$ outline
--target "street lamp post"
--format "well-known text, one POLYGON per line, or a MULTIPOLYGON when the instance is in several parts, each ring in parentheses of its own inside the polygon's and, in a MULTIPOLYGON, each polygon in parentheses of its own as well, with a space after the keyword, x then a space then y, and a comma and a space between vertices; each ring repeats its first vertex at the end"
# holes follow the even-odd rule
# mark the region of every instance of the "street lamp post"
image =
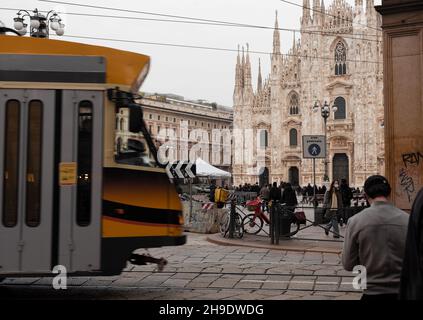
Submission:
POLYGON ((320 108, 322 118, 324 119, 324 133, 326 146, 325 149, 325 159, 324 164, 325 168, 324 179, 322 179, 326 182, 329 181, 328 171, 327 148, 327 120, 330 114, 331 110, 335 113, 337 109, 336 105, 334 103, 330 108, 330 103, 328 104, 326 100, 322 105, 321 102, 316 100, 312 110, 316 113, 319 109, 320 108))
POLYGON ((14 19, 14 27, 21 36, 25 35, 27 32, 28 23, 25 23, 25 18, 29 16, 30 35, 31 37, 44 38, 49 38, 49 27, 54 31, 55 31, 58 36, 62 36, 64 33, 64 29, 65 25, 60 21, 62 21, 58 13, 53 10, 49 11, 46 15, 41 14, 36 8, 32 14, 25 10, 19 10, 16 17, 14 19))

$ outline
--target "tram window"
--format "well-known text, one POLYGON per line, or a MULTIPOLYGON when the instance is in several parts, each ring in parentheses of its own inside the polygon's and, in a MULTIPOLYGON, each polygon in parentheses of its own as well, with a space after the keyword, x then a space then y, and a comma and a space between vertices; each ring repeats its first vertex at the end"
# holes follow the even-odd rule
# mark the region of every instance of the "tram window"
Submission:
POLYGON ((78 158, 77 162, 78 172, 77 195, 77 209, 76 213, 77 223, 80 226, 89 226, 91 219, 91 184, 93 145, 93 132, 92 128, 93 120, 93 104, 89 101, 82 101, 79 103, 78 126, 78 158))
POLYGON ((18 221, 18 172, 19 142, 20 120, 20 102, 16 100, 9 100, 6 104, 5 124, 4 167, 3 198, 3 225, 6 227, 15 227, 18 221))
MULTIPOLYGON (((147 167, 156 167, 158 166, 155 160, 155 150, 150 150, 147 140, 142 132, 136 133, 131 133, 131 136, 125 137, 121 148, 118 151, 115 147, 116 152, 115 155, 115 161, 122 164, 133 165, 147 167)), ((151 124, 147 133, 151 136, 152 130, 151 124)), ((160 125, 157 128, 157 135, 160 130, 160 125)), ((143 121, 140 126, 144 126, 146 125, 143 121)))
POLYGON ((27 165, 26 184, 27 188, 26 197, 26 224, 30 227, 35 227, 40 224, 41 212, 41 167, 42 145, 42 128, 43 106, 42 102, 38 100, 33 100, 29 102, 28 129, 28 142, 27 165))

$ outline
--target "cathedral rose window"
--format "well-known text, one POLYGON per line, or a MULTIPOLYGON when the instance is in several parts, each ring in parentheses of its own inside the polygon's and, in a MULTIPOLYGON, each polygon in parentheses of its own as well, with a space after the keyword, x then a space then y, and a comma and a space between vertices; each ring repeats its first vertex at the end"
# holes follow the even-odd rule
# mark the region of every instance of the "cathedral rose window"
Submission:
POLYGON ((344 43, 341 41, 339 41, 336 46, 335 49, 335 75, 342 75, 346 74, 346 49, 344 43))

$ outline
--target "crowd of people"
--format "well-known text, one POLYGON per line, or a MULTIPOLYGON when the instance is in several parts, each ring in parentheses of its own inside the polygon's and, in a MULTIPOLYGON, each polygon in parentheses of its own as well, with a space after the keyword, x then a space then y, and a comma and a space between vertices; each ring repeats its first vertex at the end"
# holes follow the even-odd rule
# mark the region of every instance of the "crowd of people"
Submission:
MULTIPOLYGON (((275 201, 294 207, 298 205, 298 196, 311 197, 315 194, 324 195, 322 207, 327 224, 323 226, 325 234, 333 233, 334 238, 340 238, 340 233, 338 223, 348 223, 345 232, 342 256, 342 264, 347 271, 352 271, 358 266, 365 267, 367 278, 362 300, 389 299, 423 299, 423 252, 422 248, 423 240, 423 189, 418 192, 411 210, 411 215, 394 206, 389 200, 391 188, 387 178, 375 174, 367 179, 362 190, 349 187, 345 179, 332 181, 329 188, 308 185, 303 187, 293 186, 289 183, 269 184, 260 187, 258 183, 241 185, 235 188, 225 187, 236 191, 253 192, 263 200, 263 211, 267 209, 268 202, 275 201), (344 215, 354 195, 364 195, 368 206, 359 213, 349 218, 344 215)), ((210 197, 213 201, 216 185, 212 184, 210 188, 210 197)))
MULTIPOLYGON (((316 194, 324 194, 323 201, 323 209, 325 217, 329 222, 323 227, 327 236, 331 231, 336 239, 340 237, 338 223, 342 218, 345 209, 351 205, 351 199, 358 193, 364 193, 368 206, 359 213, 349 218, 345 232, 342 255, 342 265, 348 271, 353 271, 358 266, 366 269, 366 284, 362 300, 423 299, 423 252, 422 248, 423 240, 423 188, 418 193, 412 206, 411 215, 396 207, 389 199, 391 192, 391 186, 386 178, 379 175, 368 177, 362 190, 350 188, 345 179, 332 181, 328 190, 324 187, 316 187, 316 194)), ((292 187, 290 183, 282 183, 278 185, 275 181, 272 185, 265 185, 260 188, 258 184, 239 186, 236 190, 241 191, 256 192, 265 204, 269 201, 278 201, 289 206, 294 206, 298 204, 297 198, 298 194, 310 196, 314 194, 314 188, 310 185, 302 188, 298 187, 292 187)))

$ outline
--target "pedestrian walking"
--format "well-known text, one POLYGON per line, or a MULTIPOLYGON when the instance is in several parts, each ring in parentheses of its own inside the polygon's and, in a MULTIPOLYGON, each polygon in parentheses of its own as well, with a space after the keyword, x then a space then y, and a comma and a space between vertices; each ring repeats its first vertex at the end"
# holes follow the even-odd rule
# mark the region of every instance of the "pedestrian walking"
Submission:
POLYGON ((340 191, 339 180, 334 180, 331 184, 330 188, 325 194, 324 198, 325 218, 330 219, 329 223, 325 228, 325 234, 328 235, 333 226, 334 232, 334 238, 339 238, 339 232, 338 219, 339 211, 342 210, 343 204, 342 196, 340 191))
POLYGON ((290 183, 286 183, 283 192, 281 202, 286 204, 285 205, 289 208, 290 208, 294 209, 298 204, 297 197, 295 192, 293 189, 291 184, 290 183))
POLYGON ((266 184, 261 188, 260 193, 260 197, 262 201, 262 211, 268 211, 268 203, 270 195, 270 189, 268 185, 266 184))
POLYGON ((391 192, 391 188, 386 178, 379 175, 368 177, 365 183, 364 190, 371 206, 363 210, 348 220, 343 249, 342 258, 343 267, 348 271, 352 271, 358 265, 364 266, 366 271, 366 286, 361 300, 371 300, 386 299, 391 300, 398 299, 400 284, 400 278, 404 254, 408 221, 409 217, 407 213, 397 208, 387 199, 391 192))
POLYGON ((351 201, 353 197, 353 195, 351 189, 348 184, 346 179, 341 179, 341 183, 340 188, 341 193, 343 202, 343 207, 340 218, 340 224, 342 228, 343 224, 347 222, 348 218, 348 214, 347 209, 348 211, 351 206, 351 201))
POLYGON ((279 188, 278 187, 276 182, 273 182, 273 185, 270 191, 269 197, 271 201, 280 201, 281 199, 281 193, 279 188))
POLYGON ((423 300, 423 222, 423 187, 418 193, 414 201, 411 211, 409 221, 406 241, 405 252, 402 269, 400 288, 400 300, 423 300))

